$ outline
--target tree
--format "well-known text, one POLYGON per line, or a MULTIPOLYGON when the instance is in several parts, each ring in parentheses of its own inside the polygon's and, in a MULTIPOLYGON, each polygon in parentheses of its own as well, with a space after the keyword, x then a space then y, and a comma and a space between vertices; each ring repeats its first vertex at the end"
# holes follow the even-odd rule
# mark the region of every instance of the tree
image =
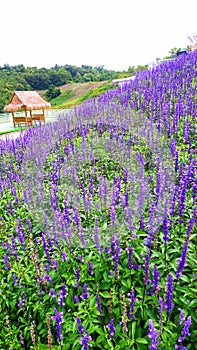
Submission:
POLYGON ((72 77, 69 71, 68 71, 63 67, 62 67, 57 70, 52 70, 49 75, 50 84, 53 85, 59 86, 67 83, 71 81, 72 81, 72 77))
POLYGON ((127 72, 131 74, 131 75, 135 75, 136 74, 136 70, 135 66, 129 66, 129 67, 127 72))
POLYGON ((61 94, 61 90, 60 89, 55 87, 54 85, 50 85, 49 88, 46 93, 47 98, 50 100, 60 95, 61 94))

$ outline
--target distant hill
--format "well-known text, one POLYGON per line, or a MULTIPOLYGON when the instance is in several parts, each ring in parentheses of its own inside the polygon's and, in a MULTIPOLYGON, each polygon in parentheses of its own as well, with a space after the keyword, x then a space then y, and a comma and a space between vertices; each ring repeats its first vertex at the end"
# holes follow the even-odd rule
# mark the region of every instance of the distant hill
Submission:
POLYGON ((26 67, 22 64, 14 66, 7 64, 2 67, 0 65, 0 113, 3 112, 3 108, 9 101, 14 91, 32 90, 41 91, 45 90, 45 98, 54 106, 64 105, 70 101, 78 100, 84 96, 86 98, 94 96, 93 91, 99 89, 95 94, 99 93, 105 90, 106 86, 102 88, 104 83, 113 81, 114 79, 123 78, 134 75, 139 70, 146 69, 146 66, 129 67, 128 71, 123 71, 123 72, 104 69, 104 66, 98 66, 94 67, 86 65, 79 67, 68 65, 60 66, 56 65, 51 68, 26 67))
MULTIPOLYGON (((71 83, 65 84, 59 87, 60 91, 60 95, 50 100, 50 102, 52 106, 52 108, 68 108, 74 104, 78 104, 82 102, 86 99, 97 96, 106 91, 106 89, 110 89, 113 85, 108 81, 102 81, 98 82, 78 83, 71 83)), ((44 98, 46 98, 46 91, 36 91, 44 98)))
MULTIPOLYGON (((61 66, 55 65, 54 67, 47 69, 48 68, 27 67, 27 68, 22 65, 11 66, 7 64, 0 68, 0 112, 3 112, 3 108, 8 102, 15 90, 19 91, 26 90, 49 90, 48 100, 51 100, 55 93, 57 95, 61 93, 55 88, 63 90, 65 89, 60 87, 70 84, 81 84, 95 82, 111 81, 119 76, 120 72, 105 69, 104 66, 93 67, 85 65, 79 67, 68 65, 61 66)), ((74 97, 75 93, 71 96, 74 97)))

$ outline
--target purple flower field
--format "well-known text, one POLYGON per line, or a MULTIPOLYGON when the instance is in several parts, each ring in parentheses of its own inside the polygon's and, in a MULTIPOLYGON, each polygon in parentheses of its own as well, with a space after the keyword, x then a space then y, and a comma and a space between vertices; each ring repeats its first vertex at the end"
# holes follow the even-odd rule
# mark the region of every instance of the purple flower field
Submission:
POLYGON ((96 99, 88 100, 81 105, 60 116, 57 122, 29 129, 15 140, 0 141, 0 258, 0 312, 0 349, 35 349, 39 350, 50 349, 114 349, 118 350, 173 349, 197 349, 197 210, 196 206, 197 190, 197 52, 177 57, 172 61, 162 63, 151 70, 138 72, 134 80, 113 88, 96 99))

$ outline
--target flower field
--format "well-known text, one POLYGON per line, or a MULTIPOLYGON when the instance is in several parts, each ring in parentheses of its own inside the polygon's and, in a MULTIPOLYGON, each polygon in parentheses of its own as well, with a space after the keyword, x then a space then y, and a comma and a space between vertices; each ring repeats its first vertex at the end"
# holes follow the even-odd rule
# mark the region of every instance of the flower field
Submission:
POLYGON ((56 122, 29 129, 15 140, 0 141, 0 243, 0 350, 89 349, 144 350, 197 349, 197 210, 196 206, 197 190, 197 102, 197 52, 177 57, 172 61, 162 63, 153 69, 137 73, 135 80, 107 91, 98 98, 88 100, 63 116, 56 122))

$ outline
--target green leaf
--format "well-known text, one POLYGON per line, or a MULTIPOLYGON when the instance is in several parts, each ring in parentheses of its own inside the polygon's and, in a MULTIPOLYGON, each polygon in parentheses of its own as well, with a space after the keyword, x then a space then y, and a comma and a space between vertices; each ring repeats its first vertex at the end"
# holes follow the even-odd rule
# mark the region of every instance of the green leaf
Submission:
POLYGON ((102 342, 105 338, 105 334, 102 334, 98 336, 96 340, 96 344, 98 344, 102 342))
POLYGON ((189 307, 191 307, 193 308, 197 306, 197 299, 194 299, 190 302, 189 307))
POLYGON ((106 271, 103 273, 103 277, 106 282, 109 282, 110 281, 110 277, 108 273, 106 271))
POLYGON ((129 277, 127 280, 127 284, 128 288, 131 288, 131 279, 129 277))
POLYGON ((73 309, 75 307, 73 297, 73 291, 71 292, 69 292, 69 294, 66 300, 67 305, 73 309))
POLYGON ((96 296, 94 296, 94 298, 93 296, 89 302, 89 305, 90 309, 94 309, 96 305, 96 296))
POLYGON ((94 273, 95 271, 95 276, 96 280, 98 280, 100 275, 101 275, 100 269, 98 266, 96 269, 95 267, 94 273))
POLYGON ((148 341, 144 338, 138 338, 134 340, 138 343, 144 344, 148 344, 148 341))
POLYGON ((133 321, 132 324, 132 339, 136 338, 135 337, 136 323, 136 321, 133 321))
POLYGON ((28 324, 27 320, 23 317, 20 317, 20 321, 25 324, 28 324))
POLYGON ((197 323, 197 315, 193 310, 190 314, 193 320, 197 323))
POLYGON ((111 286, 111 282, 104 282, 102 283, 101 283, 100 287, 101 291, 102 289, 107 290, 109 290, 111 286))
POLYGON ((122 328, 120 324, 117 324, 115 332, 115 336, 118 337, 119 333, 120 335, 121 329, 122 328))
POLYGON ((120 308, 118 307, 114 308, 113 307, 113 311, 116 316, 117 319, 119 319, 120 315, 120 308))
POLYGON ((118 343, 118 344, 121 348, 128 349, 128 342, 125 340, 120 340, 118 343))
POLYGON ((103 291, 105 292, 100 292, 100 295, 104 298, 109 298, 110 297, 110 293, 107 291, 103 291))

